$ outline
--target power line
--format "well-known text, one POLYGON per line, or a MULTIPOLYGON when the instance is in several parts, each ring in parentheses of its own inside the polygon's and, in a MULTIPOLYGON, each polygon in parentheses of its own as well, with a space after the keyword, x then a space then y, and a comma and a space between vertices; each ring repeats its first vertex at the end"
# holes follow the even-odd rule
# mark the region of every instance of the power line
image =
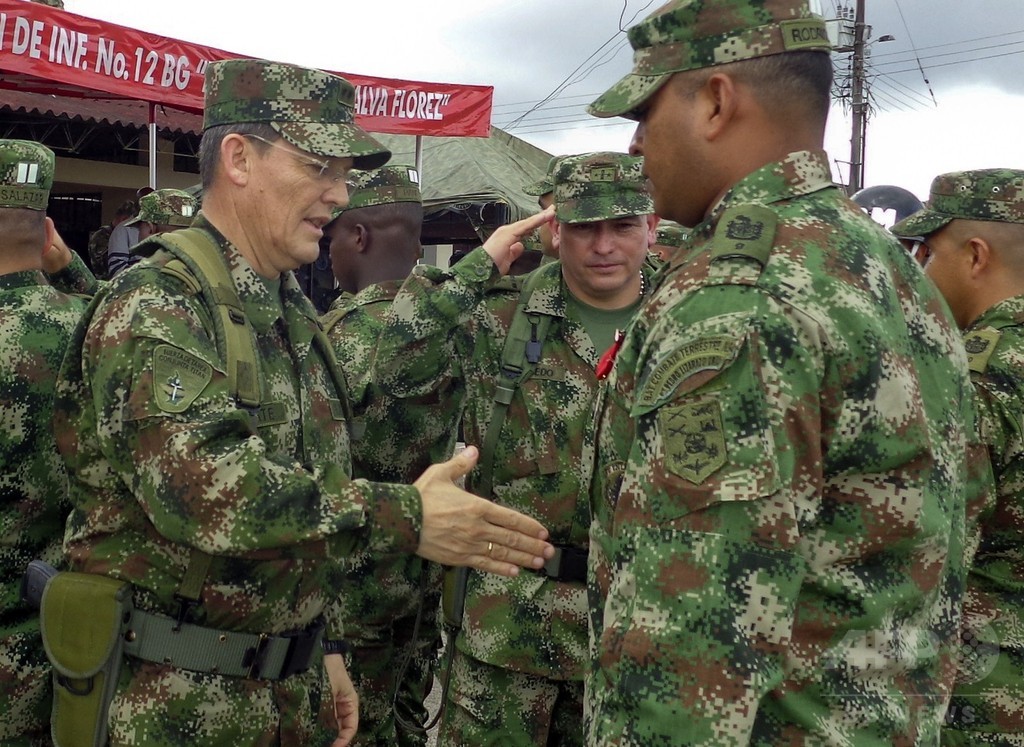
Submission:
POLYGON ((937 104, 934 93, 931 88, 931 85, 925 73, 912 38, 910 30, 900 5, 899 0, 896 0, 896 6, 902 21, 912 48, 918 68, 931 96, 932 100, 937 104))

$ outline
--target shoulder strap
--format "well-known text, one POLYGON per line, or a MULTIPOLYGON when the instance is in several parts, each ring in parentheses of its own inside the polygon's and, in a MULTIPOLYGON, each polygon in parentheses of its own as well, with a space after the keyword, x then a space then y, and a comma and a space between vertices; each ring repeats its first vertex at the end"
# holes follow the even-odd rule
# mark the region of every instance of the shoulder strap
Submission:
POLYGON ((168 249, 177 259, 165 265, 164 272, 178 276, 198 290, 213 313, 217 345, 226 362, 229 383, 236 400, 245 407, 256 408, 260 403, 259 369, 253 331, 240 302, 229 271, 221 255, 207 234, 197 229, 187 229, 177 232, 161 234, 155 240, 168 249))
POLYGON ((987 369, 991 357, 1002 335, 1002 330, 992 327, 985 327, 969 333, 964 340, 964 346, 967 353, 969 370, 976 373, 984 373, 987 369))
POLYGON ((532 293, 546 274, 542 267, 529 275, 521 291, 503 350, 491 419, 482 443, 479 464, 479 495, 490 497, 493 487, 493 462, 497 442, 516 389, 532 372, 536 364, 540 361, 543 345, 552 321, 552 315, 546 314, 528 313, 527 308, 532 293))

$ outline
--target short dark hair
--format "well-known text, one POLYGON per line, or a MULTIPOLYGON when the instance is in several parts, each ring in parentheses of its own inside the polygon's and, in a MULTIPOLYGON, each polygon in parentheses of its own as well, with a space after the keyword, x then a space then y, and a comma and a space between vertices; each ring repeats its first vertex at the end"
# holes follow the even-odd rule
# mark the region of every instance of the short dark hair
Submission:
MULTIPOLYGON (((750 85, 754 90, 760 104, 767 109, 791 109, 794 104, 803 107, 809 116, 815 117, 824 122, 828 116, 833 78, 833 69, 831 57, 828 53, 817 51, 802 51, 772 55, 729 63, 700 70, 698 80, 705 81, 717 72, 724 72, 750 85)), ((694 79, 688 77, 686 85, 692 87, 694 79)))
MULTIPOLYGON (((221 142, 228 134, 254 135, 273 142, 280 138, 279 134, 270 124, 262 123, 239 123, 213 126, 203 132, 199 149, 199 165, 202 187, 205 192, 211 185, 218 161, 221 142)), ((255 146, 262 154, 268 146, 258 140, 254 140, 255 146)))

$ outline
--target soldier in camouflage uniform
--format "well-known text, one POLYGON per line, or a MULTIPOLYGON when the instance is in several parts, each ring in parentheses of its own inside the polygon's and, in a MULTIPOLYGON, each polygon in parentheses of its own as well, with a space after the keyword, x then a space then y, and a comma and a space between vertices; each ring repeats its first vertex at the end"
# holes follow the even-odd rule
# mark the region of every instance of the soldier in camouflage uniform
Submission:
POLYGON ((134 216, 138 208, 134 201, 127 201, 117 208, 112 223, 102 226, 90 235, 88 245, 89 264, 94 276, 101 279, 106 278, 108 261, 108 245, 113 229, 134 216))
MULTIPOLYGON (((362 415, 365 433, 352 444, 353 475, 381 482, 411 482, 431 464, 451 458, 459 409, 439 412, 432 402, 415 402, 384 397, 369 382, 371 356, 382 331, 383 314, 423 252, 420 243, 423 214, 418 174, 411 166, 388 165, 374 171, 352 172, 349 182, 349 206, 324 230, 333 268, 341 293, 322 320, 339 360, 347 361, 344 370, 351 398, 362 415)), ((440 635, 439 619, 441 567, 414 556, 390 556, 382 559, 363 553, 351 559, 341 595, 347 667, 360 699, 360 728, 354 746, 409 747, 426 744, 425 726, 429 715, 424 702, 432 686, 440 635)))
POLYGON ((323 227, 347 198, 345 179, 348 169, 382 166, 390 154, 353 123, 354 88, 345 80, 326 73, 268 61, 239 59, 210 63, 205 80, 204 129, 200 157, 204 193, 202 210, 190 229, 152 237, 140 246, 148 258, 101 290, 69 347, 58 383, 55 420, 61 453, 69 467, 71 508, 65 544, 73 569, 130 582, 134 609, 123 633, 126 654, 107 720, 112 745, 348 744, 357 728, 356 697, 335 644, 341 637, 336 578, 350 552, 417 553, 444 563, 471 563, 485 570, 515 574, 517 564, 539 567, 552 552, 538 523, 456 489, 451 480, 472 466, 474 454, 429 469, 411 486, 351 480, 348 423, 352 419, 341 375, 309 301, 303 296, 290 270, 317 257, 323 227))
POLYGON ((966 359, 941 298, 906 252, 832 183, 822 143, 832 74, 825 24, 800 0, 673 0, 629 31, 635 70, 592 104, 590 113, 638 120, 630 151, 643 156, 658 215, 693 228, 685 251, 674 256, 623 340, 595 414, 591 547, 592 668, 587 684, 588 743, 606 745, 935 744, 949 694, 953 649, 960 620, 967 471, 965 455, 974 417, 966 359))
POLYGON ((138 215, 127 221, 126 225, 138 227, 140 241, 159 233, 170 232, 190 226, 194 217, 198 213, 199 205, 195 197, 184 191, 176 189, 158 189, 140 198, 138 215))
MULTIPOLYGON (((554 203, 554 185, 552 181, 552 176, 560 158, 556 156, 549 160, 544 177, 539 181, 528 184, 523 187, 523 192, 528 195, 537 197, 539 206, 543 211, 554 203)), ((547 259, 558 259, 558 249, 553 240, 552 227, 545 222, 537 231, 537 237, 541 250, 547 259)))
POLYGON ((979 545, 969 572, 965 605, 961 666, 943 731, 943 745, 1024 745, 1024 604, 1019 592, 1024 576, 1024 360, 1024 170, 986 169, 945 174, 934 179, 927 207, 893 226, 891 231, 905 240, 916 240, 927 248, 925 270, 945 297, 962 332, 980 413, 981 439, 990 454, 996 482, 996 505, 981 516, 979 545))
POLYGON ((662 262, 669 260, 685 242, 689 234, 689 230, 672 221, 660 220, 657 228, 654 243, 651 248, 651 252, 662 262))
POLYGON ((66 474, 52 430, 52 399, 57 372, 73 330, 88 302, 81 297, 63 294, 42 279, 43 259, 54 238, 54 226, 45 213, 54 174, 54 154, 42 144, 18 140, 0 140, 0 234, 4 237, 0 257, 0 369, 0 473, 0 743, 8 747, 49 744, 50 670, 40 640, 38 612, 20 600, 21 576, 30 560, 40 558, 59 566, 65 516, 68 511, 66 474))
MULTIPOLYGON (((656 222, 637 159, 615 152, 563 157, 553 175, 556 224, 562 260, 543 266, 526 278, 501 278, 505 258, 478 248, 448 272, 418 267, 399 293, 388 314, 391 327, 378 352, 392 363, 377 370, 386 393, 415 401, 438 394, 455 382, 465 388, 464 440, 482 447, 481 467, 466 478, 470 490, 540 519, 551 531, 560 556, 541 573, 524 573, 511 581, 471 572, 439 740, 445 746, 496 744, 511 746, 582 745, 582 682, 587 643, 585 571, 589 518, 580 466, 583 432, 591 416, 599 355, 612 344, 616 328, 626 326, 650 281, 643 264, 656 222), (510 386, 501 372, 507 352, 527 370, 519 386, 510 386), (538 355, 530 362, 530 339, 538 355)), ((439 407, 457 408, 457 402, 441 400, 439 407)))

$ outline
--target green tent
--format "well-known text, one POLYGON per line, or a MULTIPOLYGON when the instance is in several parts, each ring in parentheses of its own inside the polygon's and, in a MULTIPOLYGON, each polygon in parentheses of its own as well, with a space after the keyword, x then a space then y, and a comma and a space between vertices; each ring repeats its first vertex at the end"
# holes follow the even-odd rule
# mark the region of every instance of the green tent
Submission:
MULTIPOLYGON (((421 185, 425 210, 425 219, 422 240, 424 244, 462 244, 477 245, 497 227, 538 212, 537 198, 523 193, 522 187, 543 178, 550 157, 548 153, 496 127, 491 127, 490 138, 456 137, 423 137, 421 185)), ((373 134, 394 153, 389 163, 415 165, 415 136, 373 134)))

